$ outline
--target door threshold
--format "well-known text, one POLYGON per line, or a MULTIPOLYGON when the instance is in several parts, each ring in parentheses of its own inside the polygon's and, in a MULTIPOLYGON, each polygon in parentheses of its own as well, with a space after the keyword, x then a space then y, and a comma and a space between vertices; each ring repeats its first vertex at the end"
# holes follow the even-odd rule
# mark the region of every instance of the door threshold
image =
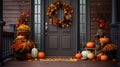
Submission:
POLYGON ((46 58, 71 58, 69 57, 73 58, 75 56, 46 56, 46 58))

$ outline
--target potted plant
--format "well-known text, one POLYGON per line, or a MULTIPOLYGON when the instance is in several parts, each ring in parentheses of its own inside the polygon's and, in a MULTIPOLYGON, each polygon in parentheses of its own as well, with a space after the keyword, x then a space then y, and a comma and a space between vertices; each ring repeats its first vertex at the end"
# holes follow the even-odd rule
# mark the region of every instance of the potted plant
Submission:
POLYGON ((16 59, 21 60, 22 60, 26 59, 26 55, 29 51, 30 54, 32 48, 34 48, 35 44, 32 40, 29 39, 30 33, 31 30, 29 25, 27 25, 27 24, 29 17, 29 13, 28 12, 24 13, 26 12, 22 12, 20 16, 21 17, 17 19, 17 24, 16 28, 17 36, 14 40, 12 44, 11 48, 15 54, 16 59))
POLYGON ((16 38, 13 42, 11 48, 15 54, 16 59, 21 60, 27 59, 26 58, 26 54, 31 52, 31 50, 35 45, 36 44, 32 41, 24 38, 16 38))
POLYGON ((107 44, 103 47, 102 51, 109 57, 109 59, 113 60, 111 59, 116 59, 116 56, 117 48, 116 44, 110 43, 108 44, 107 44))
POLYGON ((18 26, 17 29, 17 36, 14 40, 11 47, 15 54, 16 59, 20 60, 24 60, 26 58, 26 54, 29 52, 30 53, 32 48, 34 48, 35 44, 32 40, 29 39, 30 32, 29 34, 30 30, 30 27, 29 26, 25 24, 22 24, 18 26))

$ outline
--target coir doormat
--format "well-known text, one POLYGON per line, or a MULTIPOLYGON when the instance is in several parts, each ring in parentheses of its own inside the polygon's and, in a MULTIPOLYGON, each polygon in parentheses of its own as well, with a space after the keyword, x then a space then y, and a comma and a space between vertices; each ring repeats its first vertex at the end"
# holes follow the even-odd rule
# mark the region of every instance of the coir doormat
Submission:
POLYGON ((79 61, 77 59, 73 58, 47 58, 43 59, 40 59, 40 61, 79 61))
POLYGON ((53 58, 49 57, 51 58, 38 59, 37 58, 33 59, 29 59, 28 61, 79 61, 75 58, 53 58))

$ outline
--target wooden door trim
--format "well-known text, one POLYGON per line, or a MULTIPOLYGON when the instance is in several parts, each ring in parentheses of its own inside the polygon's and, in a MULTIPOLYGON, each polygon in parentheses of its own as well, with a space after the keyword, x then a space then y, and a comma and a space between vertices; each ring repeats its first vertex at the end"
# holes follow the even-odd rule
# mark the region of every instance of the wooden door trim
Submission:
MULTIPOLYGON (((76 36, 75 35, 76 40, 75 44, 76 42, 75 46, 76 44, 75 48, 76 47, 75 51, 76 53, 79 49, 78 45, 79 45, 78 39, 79 41, 79 35, 78 37, 79 33, 78 35, 79 31, 78 32, 79 28, 79 23, 78 22, 79 18, 78 20, 79 15, 77 15, 78 11, 78 8, 80 8, 76 5, 79 5, 78 1, 80 0, 77 0, 73 2, 76 2, 73 7, 76 6, 74 9, 74 12, 76 12, 76 14, 73 14, 76 15, 77 18, 75 18, 76 27, 73 29, 77 29, 73 31, 77 33, 75 34, 76 36)), ((42 25, 43 27, 42 26, 43 29, 42 30, 44 31, 44 35, 43 40, 44 40, 44 44, 42 44, 42 48, 44 52, 45 50, 45 25, 44 27, 46 20, 45 22, 45 17, 46 13, 45 12, 45 8, 44 11, 41 13, 45 15, 43 15, 44 17, 44 21, 43 19, 44 24, 42 25)), ((45 5, 45 0, 43 1, 44 3, 43 4, 45 5)), ((75 16, 73 16, 73 17, 74 17, 75 16)), ((73 23, 74 23, 74 22, 73 21, 73 23)))
MULTIPOLYGON (((40 46, 41 47, 39 51, 45 51, 45 44, 44 46, 45 42, 45 25, 44 27, 45 23, 45 14, 46 16, 45 11, 45 7, 44 9, 45 4, 45 0, 41 0, 41 10, 42 8, 41 13, 42 11, 41 15, 42 13, 41 18, 41 23, 42 21, 41 26, 41 30, 42 28, 41 33, 40 46)), ((79 2, 78 0, 75 0, 76 4, 75 5, 77 9, 75 9, 76 11, 77 14, 78 12, 78 14, 75 15, 77 15, 78 18, 77 18, 75 19, 77 24, 76 26, 78 26, 76 28, 78 29, 75 30, 76 34, 76 39, 77 37, 76 42, 76 53, 78 51, 80 46, 79 45, 79 18, 78 20, 79 17, 79 2)), ((31 18, 34 18, 34 2, 35 1, 31 0, 31 18)), ((34 40, 34 32, 33 34, 34 30, 34 25, 33 24, 35 23, 31 23, 31 28, 32 26, 31 31, 32 34, 31 35, 32 38, 30 39, 34 40)), ((34 22, 34 19, 31 19, 31 22, 34 22)))

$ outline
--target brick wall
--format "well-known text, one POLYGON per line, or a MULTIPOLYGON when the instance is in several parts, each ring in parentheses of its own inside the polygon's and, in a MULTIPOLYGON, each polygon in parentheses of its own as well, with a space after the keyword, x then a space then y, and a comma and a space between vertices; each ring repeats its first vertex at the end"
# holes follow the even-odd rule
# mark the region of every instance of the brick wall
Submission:
MULTIPOLYGON (((90 9, 89 7, 90 11, 89 13, 90 13, 89 19, 91 20, 89 20, 90 22, 89 21, 90 27, 89 25, 90 29, 89 27, 90 31, 90 34, 89 32, 90 38, 90 40, 95 40, 95 37, 94 37, 98 29, 98 23, 94 20, 98 17, 100 17, 104 19, 108 22, 111 23, 111 15, 112 13, 111 12, 112 8, 110 7, 112 2, 110 1, 112 0, 90 0, 90 7, 89 5, 90 9)), ((109 28, 104 31, 106 31, 106 35, 108 35, 109 37, 110 33, 110 29, 109 28)))

